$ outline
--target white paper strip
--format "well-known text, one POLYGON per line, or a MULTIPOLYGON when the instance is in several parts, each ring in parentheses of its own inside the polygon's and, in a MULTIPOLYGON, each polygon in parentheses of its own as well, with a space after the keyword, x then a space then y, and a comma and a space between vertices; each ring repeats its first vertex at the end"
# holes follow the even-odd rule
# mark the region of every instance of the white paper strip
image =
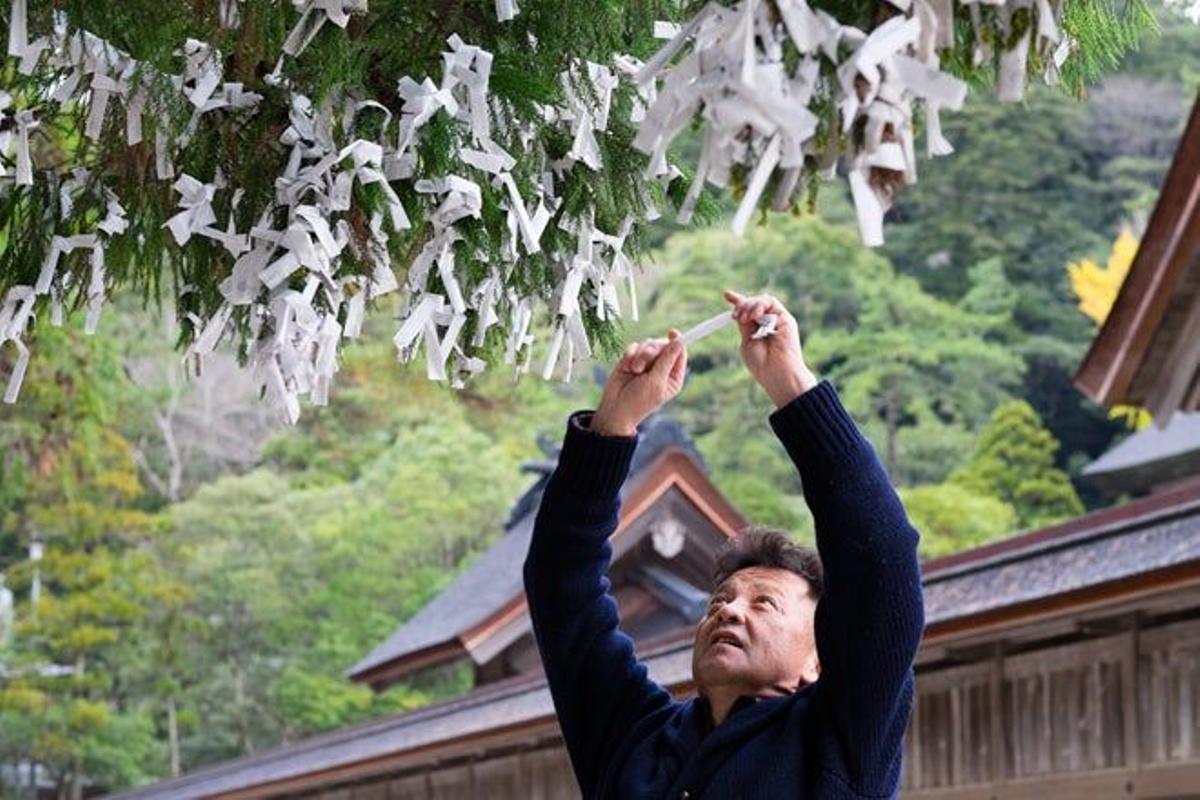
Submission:
MULTIPOLYGON (((735 323, 732 312, 722 312, 722 313, 703 321, 682 334, 681 339, 684 345, 689 347, 704 338, 726 327, 735 323)), ((773 334, 777 323, 777 317, 772 314, 766 314, 757 321, 758 328, 751 338, 760 339, 773 334)))

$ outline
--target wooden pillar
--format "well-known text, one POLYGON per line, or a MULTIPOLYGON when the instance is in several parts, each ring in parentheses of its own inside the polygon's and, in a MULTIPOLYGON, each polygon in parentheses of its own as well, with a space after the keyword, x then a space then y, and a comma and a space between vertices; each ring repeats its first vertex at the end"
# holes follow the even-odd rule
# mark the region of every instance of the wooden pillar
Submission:
POLYGON ((965 782, 964 745, 965 737, 963 720, 962 685, 954 685, 949 687, 949 695, 951 722, 950 746, 952 751, 950 761, 950 786, 960 786, 965 782))
POLYGON ((1131 628, 1126 635, 1122 673, 1122 693, 1124 736, 1124 759, 1126 767, 1136 770, 1140 768, 1141 763, 1140 720, 1137 696, 1140 670, 1139 663, 1140 615, 1133 613, 1131 623, 1131 628))
POLYGON ((1179 710, 1179 758, 1186 760, 1192 758, 1195 752, 1193 732, 1193 712, 1192 675, 1195 668, 1195 662, 1193 654, 1190 650, 1183 649, 1178 651, 1176 660, 1177 666, 1178 693, 1177 706, 1179 710))
POLYGON ((991 656, 989 679, 990 704, 991 780, 1000 785, 1005 781, 1003 727, 1003 644, 997 643, 991 656))
POLYGON ((919 692, 914 691, 914 701, 909 730, 912 743, 912 756, 909 767, 912 778, 912 789, 917 790, 925 788, 922 771, 923 767, 922 762, 923 757, 921 723, 921 698, 919 692))
POLYGON ((1051 671, 1044 665, 1039 672, 1042 692, 1041 703, 1041 723, 1045 736, 1044 746, 1039 749, 1039 770, 1046 774, 1053 772, 1053 768, 1051 755, 1053 718, 1051 706, 1051 671))

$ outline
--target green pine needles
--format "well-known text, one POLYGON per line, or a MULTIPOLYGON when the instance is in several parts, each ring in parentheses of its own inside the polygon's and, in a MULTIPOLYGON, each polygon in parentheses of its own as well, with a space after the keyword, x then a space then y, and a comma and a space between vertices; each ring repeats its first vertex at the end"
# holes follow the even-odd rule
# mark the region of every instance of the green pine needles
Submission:
MULTIPOLYGON (((664 43, 655 37, 655 21, 685 22, 706 4, 665 0, 524 0, 516 17, 502 22, 492 0, 54 0, 0 0, 11 35, 0 81, 0 377, 22 371, 23 337, 63 314, 87 307, 94 315, 111 291, 136 292, 147 304, 174 303, 180 323, 179 343, 199 356, 227 338, 262 375, 265 391, 294 420, 298 395, 323 402, 336 364, 337 342, 356 335, 363 311, 383 298, 399 298, 401 319, 428 314, 396 337, 404 358, 426 346, 432 376, 461 380, 492 362, 528 370, 534 330, 552 329, 546 375, 569 373, 569 361, 618 341, 618 320, 635 309, 615 289, 631 284, 645 222, 683 202, 695 165, 676 163, 656 178, 634 140, 650 99, 614 57, 648 60, 664 43)), ((952 35, 938 53, 944 71, 979 87, 993 83, 1007 48, 1051 8, 1069 42, 1058 75, 1069 94, 1078 95, 1155 25, 1143 0, 1014 1, 1007 6, 954 4, 952 35)), ((808 154, 790 206, 810 202, 818 174, 862 141, 861 125, 842 135, 838 104, 820 89, 811 102, 822 157, 808 154)), ((896 16, 920 15, 951 0, 916 0, 912 7, 868 0, 814 0, 812 8, 867 33, 896 16)), ((1033 46, 1027 74, 1043 75, 1048 50, 1033 46)), ((716 197, 703 192, 694 218, 712 219, 716 197)), ((798 68, 804 56, 789 44, 782 54, 787 69, 798 68)), ((731 176, 736 195, 747 187, 750 167, 731 176)), ((783 31, 780 2, 764 18, 783 31)), ((837 83, 829 65, 818 73, 821 87, 837 83)), ((834 55, 850 58, 852 41, 834 55)))

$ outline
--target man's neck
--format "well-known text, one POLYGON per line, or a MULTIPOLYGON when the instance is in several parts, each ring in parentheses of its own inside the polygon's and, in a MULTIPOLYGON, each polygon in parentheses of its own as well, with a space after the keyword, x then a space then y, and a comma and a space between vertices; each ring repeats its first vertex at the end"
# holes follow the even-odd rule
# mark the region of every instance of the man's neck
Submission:
POLYGON ((712 723, 714 728, 727 718, 734 707, 741 698, 746 697, 764 698, 784 696, 793 693, 784 687, 760 687, 756 689, 750 689, 740 686, 719 686, 702 689, 700 694, 707 701, 711 715, 712 723))

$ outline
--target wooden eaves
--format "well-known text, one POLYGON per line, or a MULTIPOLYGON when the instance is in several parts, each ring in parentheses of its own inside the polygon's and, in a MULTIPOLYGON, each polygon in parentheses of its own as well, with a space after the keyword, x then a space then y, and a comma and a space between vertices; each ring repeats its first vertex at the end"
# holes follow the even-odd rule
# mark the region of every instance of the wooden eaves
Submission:
POLYGON ((1162 426, 1175 411, 1200 409, 1200 215, 1200 100, 1196 101, 1134 261, 1111 310, 1077 372, 1073 383, 1085 394, 1100 405, 1128 404, 1147 408, 1162 426))
MULTIPOLYGON (((680 492, 725 536, 732 538, 748 522, 719 491, 689 453, 679 447, 669 447, 657 456, 648 466, 633 477, 633 484, 623 499, 618 528, 611 538, 615 546, 634 522, 653 505, 656 500, 673 487, 680 492)), ((448 631, 445 639, 431 646, 390 659, 366 669, 352 672, 349 677, 356 682, 383 687, 415 671, 466 657, 487 638, 503 630, 506 625, 528 613, 524 593, 518 593, 490 613, 485 619, 465 630, 448 631)))

